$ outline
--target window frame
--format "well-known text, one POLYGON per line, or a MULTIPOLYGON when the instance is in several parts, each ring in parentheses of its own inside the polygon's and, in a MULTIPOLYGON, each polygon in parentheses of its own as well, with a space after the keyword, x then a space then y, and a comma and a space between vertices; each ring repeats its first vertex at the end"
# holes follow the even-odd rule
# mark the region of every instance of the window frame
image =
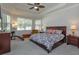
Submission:
POLYGON ((17 20, 17 25, 18 23, 16 30, 20 31, 23 30, 32 30, 32 21, 31 19, 18 17, 17 20), (20 23, 18 20, 20 19, 20 20, 25 22, 21 23, 22 28, 19 26, 18 21, 20 23), (28 26, 28 25, 24 26, 27 22, 28 24, 29 19, 30 21, 30 25, 28 26), (26 29, 27 27, 29 27, 27 28, 31 27, 30 29, 26 29), (25 21, 26 19, 26 23, 25 21), (24 27, 25 27, 25 28, 24 29, 24 27), (19 29, 18 30, 18 28, 19 28, 19 29))
POLYGON ((4 13, 2 15, 2 30, 6 32, 10 32, 11 30, 11 15, 4 13), (10 20, 10 22, 6 22, 9 20, 10 20), (9 16, 9 17, 8 18, 8 16, 9 16), (8 25, 9 25, 9 26, 8 27, 8 25), (8 28, 9 28, 9 29, 8 30, 8 28))
POLYGON ((38 30, 42 30, 42 20, 36 20, 35 19, 35 29, 38 30), (39 24, 37 23, 36 22, 40 22, 39 21, 41 22, 39 24), (36 28, 37 27, 39 27, 39 29, 36 28))

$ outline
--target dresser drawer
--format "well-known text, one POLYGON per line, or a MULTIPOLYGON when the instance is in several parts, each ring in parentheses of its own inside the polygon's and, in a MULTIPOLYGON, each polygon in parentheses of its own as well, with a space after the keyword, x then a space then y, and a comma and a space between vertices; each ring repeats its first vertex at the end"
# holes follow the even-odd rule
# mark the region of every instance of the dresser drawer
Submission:
POLYGON ((76 38, 70 38, 69 40, 71 41, 78 42, 78 39, 76 38))
POLYGON ((76 45, 78 48, 79 46, 79 37, 70 35, 68 35, 67 38, 67 44, 76 45))
POLYGON ((75 41, 71 40, 70 43, 73 44, 77 45, 78 44, 77 41, 75 41))
POLYGON ((5 52, 10 52, 10 39, 11 41, 10 33, 0 33, 0 54, 7 53, 5 52))

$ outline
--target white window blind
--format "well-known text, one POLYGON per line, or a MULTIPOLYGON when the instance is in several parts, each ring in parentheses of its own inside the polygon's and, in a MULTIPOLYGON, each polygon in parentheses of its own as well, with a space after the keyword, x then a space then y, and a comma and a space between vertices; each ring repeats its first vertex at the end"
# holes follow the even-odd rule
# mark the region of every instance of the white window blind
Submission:
POLYGON ((23 18, 17 18, 17 30, 32 30, 32 20, 23 18))
POLYGON ((7 17, 7 25, 6 30, 9 31, 11 30, 11 18, 8 14, 7 17))
POLYGON ((35 29, 40 30, 41 30, 41 20, 35 20, 35 29))
POLYGON ((11 19, 10 15, 4 14, 3 13, 3 18, 2 23, 3 21, 2 26, 3 24, 3 30, 7 31, 5 32, 10 32, 11 28, 11 22, 10 24, 11 20, 11 19))

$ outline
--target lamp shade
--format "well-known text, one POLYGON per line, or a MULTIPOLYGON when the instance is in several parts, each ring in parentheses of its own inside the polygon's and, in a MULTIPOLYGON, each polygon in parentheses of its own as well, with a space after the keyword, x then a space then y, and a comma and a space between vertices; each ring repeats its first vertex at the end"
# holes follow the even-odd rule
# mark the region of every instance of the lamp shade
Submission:
POLYGON ((77 28, 77 26, 76 25, 72 25, 71 28, 72 30, 76 30, 77 28))
POLYGON ((77 26, 76 25, 72 25, 71 28, 73 35, 74 35, 77 29, 77 26))
POLYGON ((16 28, 17 24, 17 22, 16 21, 12 21, 12 27, 15 28, 16 28))

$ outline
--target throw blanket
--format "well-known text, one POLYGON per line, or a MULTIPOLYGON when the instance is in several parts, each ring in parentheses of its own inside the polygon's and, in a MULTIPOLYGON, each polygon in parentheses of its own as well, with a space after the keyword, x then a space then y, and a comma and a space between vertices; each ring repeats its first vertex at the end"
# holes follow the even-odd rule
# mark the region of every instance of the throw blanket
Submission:
POLYGON ((51 50, 52 46, 57 42, 63 39, 64 37, 64 35, 62 34, 55 34, 43 33, 37 33, 39 34, 34 34, 29 38, 36 42, 42 44, 47 47, 48 50, 51 50))

